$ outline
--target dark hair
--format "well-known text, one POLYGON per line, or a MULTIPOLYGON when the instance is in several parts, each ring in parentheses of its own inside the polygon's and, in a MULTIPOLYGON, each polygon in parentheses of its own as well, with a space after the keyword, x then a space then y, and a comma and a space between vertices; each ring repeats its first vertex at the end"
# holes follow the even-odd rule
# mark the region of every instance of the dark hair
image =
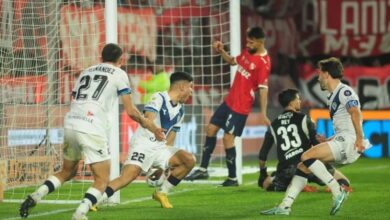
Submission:
POLYGON ((332 57, 331 58, 320 60, 318 63, 318 65, 321 71, 326 72, 327 72, 335 79, 342 79, 343 77, 343 66, 341 62, 338 58, 332 57))
POLYGON ((278 94, 280 95, 278 97, 278 98, 280 105, 284 108, 288 106, 290 102, 296 99, 296 95, 299 94, 299 91, 295 89, 287 89, 278 94))
POLYGON ((116 44, 112 43, 110 43, 105 45, 102 51, 102 61, 105 62, 111 62, 116 63, 119 59, 123 53, 122 49, 116 44))
POLYGON ((265 37, 265 35, 263 29, 260 27, 253 27, 249 29, 248 28, 247 35, 249 39, 264 39, 265 37))
POLYGON ((171 74, 170 79, 170 84, 172 85, 178 81, 184 80, 190 82, 194 81, 193 80, 193 78, 189 73, 185 72, 175 72, 171 74))

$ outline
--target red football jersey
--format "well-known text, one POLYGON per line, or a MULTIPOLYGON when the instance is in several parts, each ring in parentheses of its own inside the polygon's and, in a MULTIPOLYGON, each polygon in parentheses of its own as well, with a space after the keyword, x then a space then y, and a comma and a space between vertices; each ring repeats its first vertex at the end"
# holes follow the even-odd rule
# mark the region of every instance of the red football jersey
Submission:
POLYGON ((270 58, 267 53, 261 56, 257 55, 253 55, 249 54, 247 50, 244 51, 234 59, 237 64, 237 71, 234 79, 233 84, 230 89, 228 94, 225 99, 226 104, 235 112, 242 114, 248 115, 251 111, 255 96, 255 92, 257 92, 260 87, 268 87, 268 80, 271 69, 271 63, 270 58))

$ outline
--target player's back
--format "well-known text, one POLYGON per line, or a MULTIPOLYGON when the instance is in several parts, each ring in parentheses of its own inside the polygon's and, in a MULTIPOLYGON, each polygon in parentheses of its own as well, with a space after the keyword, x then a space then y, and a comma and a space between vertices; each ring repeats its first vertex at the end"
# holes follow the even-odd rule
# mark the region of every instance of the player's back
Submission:
POLYGON ((286 166, 290 164, 296 164, 300 159, 301 154, 308 149, 313 145, 313 138, 315 135, 314 127, 310 119, 304 114, 298 112, 290 111, 285 111, 276 118, 271 124, 270 129, 275 143, 277 147, 277 153, 280 166, 286 166))
POLYGON ((109 114, 113 105, 117 102, 118 96, 122 93, 130 93, 129 82, 126 73, 119 68, 107 63, 103 63, 91 67, 83 71, 80 75, 72 92, 73 98, 70 111, 67 115, 65 121, 65 127, 87 133, 94 134, 101 136, 106 136, 107 132, 111 125, 110 117, 109 114))

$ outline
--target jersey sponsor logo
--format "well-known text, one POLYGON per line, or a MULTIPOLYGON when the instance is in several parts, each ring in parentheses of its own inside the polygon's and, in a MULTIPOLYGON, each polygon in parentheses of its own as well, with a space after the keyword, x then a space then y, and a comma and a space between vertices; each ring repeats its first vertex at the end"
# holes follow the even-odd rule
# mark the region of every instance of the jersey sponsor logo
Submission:
POLYGON ((345 92, 344 90, 344 95, 347 96, 351 96, 352 94, 352 92, 348 90, 346 90, 345 92))
POLYGON ((285 155, 286 160, 287 160, 303 152, 303 148, 299 148, 299 149, 292 151, 286 154, 285 155))
POLYGON ((238 65, 237 71, 244 77, 247 79, 249 78, 251 74, 247 71, 240 65, 238 65))

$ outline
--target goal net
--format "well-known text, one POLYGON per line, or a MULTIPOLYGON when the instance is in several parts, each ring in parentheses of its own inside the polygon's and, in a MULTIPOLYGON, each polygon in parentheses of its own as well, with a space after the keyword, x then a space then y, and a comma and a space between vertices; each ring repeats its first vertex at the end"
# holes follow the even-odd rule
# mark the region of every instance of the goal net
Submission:
MULTIPOLYGON (((107 35, 105 28, 105 1, 81 0, 58 1, 54 0, 1 0, 0 6, 0 79, 0 200, 20 202, 50 175, 60 170, 62 165, 63 127, 63 119, 70 106, 72 88, 75 80, 83 69, 100 61, 100 53, 107 35)), ((127 63, 122 67, 127 71, 133 90, 133 98, 141 109, 152 93, 166 89, 170 74, 174 71, 186 71, 194 76, 195 90, 191 100, 186 107, 186 117, 182 128, 177 137, 177 145, 197 156, 198 162, 201 156, 205 133, 205 126, 208 122, 215 107, 221 103, 230 85, 230 69, 211 46, 214 39, 223 41, 228 51, 230 47, 229 1, 204 0, 200 1, 186 0, 177 1, 165 0, 140 1, 135 0, 118 3, 117 13, 118 43, 124 50, 127 57, 127 63)), ((92 178, 89 168, 81 161, 76 177, 48 196, 45 201, 64 202, 79 202, 83 195, 90 185, 92 178)), ((127 157, 127 153, 131 147, 129 141, 137 126, 119 107, 119 119, 120 161, 113 162, 113 166, 119 166, 127 157)), ((217 148, 212 159, 215 166, 225 167, 223 146, 219 139, 217 148)))

